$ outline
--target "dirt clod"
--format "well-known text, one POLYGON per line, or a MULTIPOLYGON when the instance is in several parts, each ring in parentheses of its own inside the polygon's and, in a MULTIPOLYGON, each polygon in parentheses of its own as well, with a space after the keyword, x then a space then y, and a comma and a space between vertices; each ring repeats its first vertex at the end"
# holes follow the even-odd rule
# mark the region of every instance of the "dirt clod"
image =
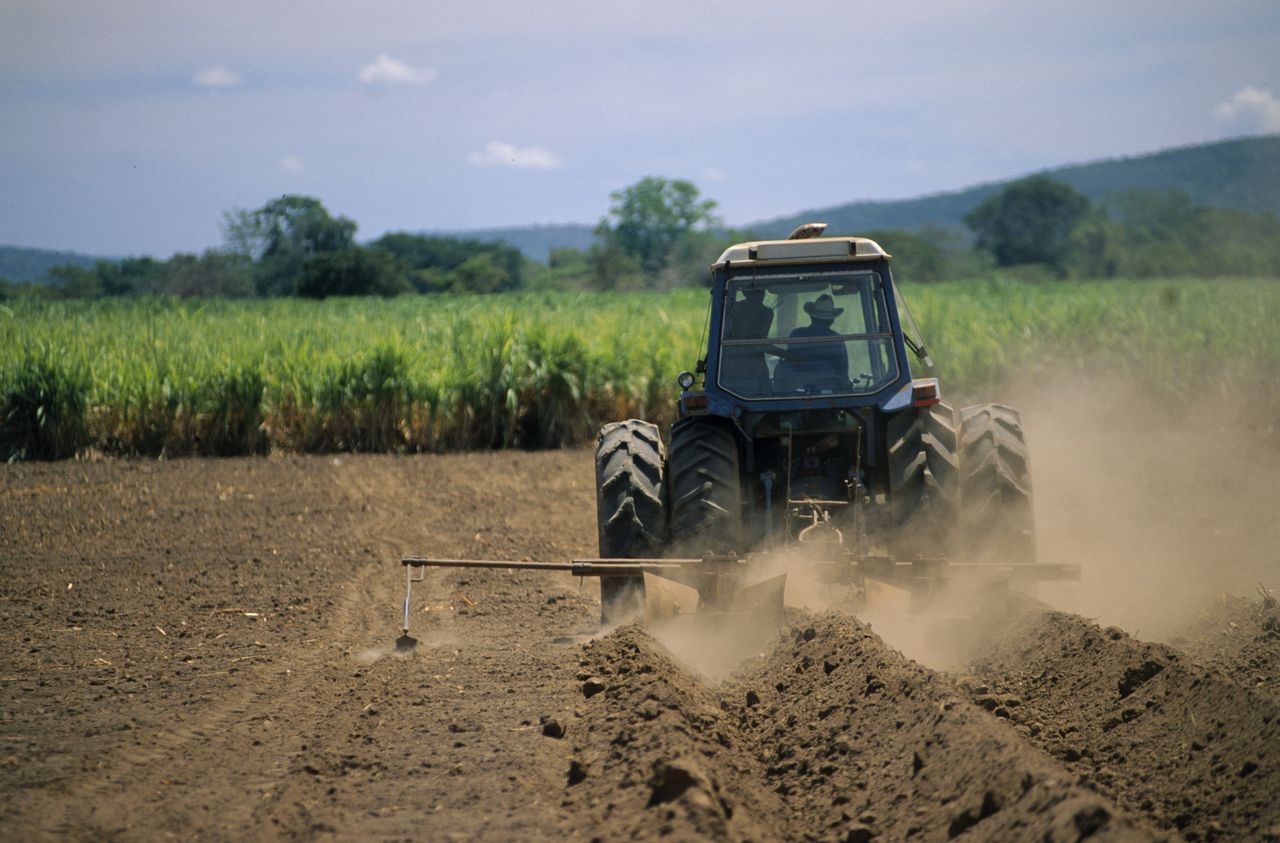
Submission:
POLYGON ((870 843, 875 837, 874 830, 870 827, 859 823, 855 823, 848 828, 843 839, 845 843, 870 843))
MULTIPOLYGON (((1118 690, 1121 698, 1127 697, 1152 678, 1157 675, 1164 669, 1164 665, 1155 661, 1145 661, 1140 665, 1126 669, 1118 684, 1118 690)), ((1108 635, 1109 640, 1120 640, 1120 636, 1108 635)))
POLYGON ((1081 840, 1092 836, 1104 827, 1110 819, 1110 814, 1103 806, 1095 805, 1077 811, 1072 818, 1081 840))
POLYGON ((692 789, 697 789, 699 801, 709 805, 710 801, 709 793, 710 789, 708 781, 695 762, 687 759, 681 759, 674 761, 660 761, 655 764, 654 772, 649 784, 650 790, 649 807, 663 803, 673 801, 692 789))

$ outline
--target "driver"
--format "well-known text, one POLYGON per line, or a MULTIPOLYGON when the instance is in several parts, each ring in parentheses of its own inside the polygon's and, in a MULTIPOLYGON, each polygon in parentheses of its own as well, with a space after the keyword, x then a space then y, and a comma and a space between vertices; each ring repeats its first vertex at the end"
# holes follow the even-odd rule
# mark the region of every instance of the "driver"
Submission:
MULTIPOLYGON (((846 390, 849 386, 847 350, 843 342, 797 344, 789 346, 790 377, 802 386, 814 389, 846 390)), ((840 336, 832 327, 835 320, 845 309, 835 307, 832 295, 824 293, 812 302, 802 305, 812 321, 809 325, 795 328, 789 336, 793 338, 834 337, 840 336)))

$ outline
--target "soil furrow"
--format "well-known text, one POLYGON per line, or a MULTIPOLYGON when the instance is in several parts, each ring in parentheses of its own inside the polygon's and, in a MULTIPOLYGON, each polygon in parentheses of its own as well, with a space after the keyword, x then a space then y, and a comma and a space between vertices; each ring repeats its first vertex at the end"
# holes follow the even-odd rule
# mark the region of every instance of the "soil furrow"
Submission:
POLYGON ((1266 595, 1260 600, 1222 595, 1209 607, 1201 611, 1194 621, 1179 634, 1171 639, 1171 643, 1200 663, 1220 670, 1242 686, 1270 696, 1274 700, 1280 701, 1280 605, 1273 596, 1266 595))
POLYGON ((837 614, 814 618, 740 677, 734 707, 742 725, 757 737, 756 754, 796 817, 808 818, 807 839, 820 840, 842 835, 939 840, 965 835, 972 839, 1152 839, 1152 835, 1108 802, 1077 786, 1063 767, 1032 749, 1005 724, 993 721, 967 701, 952 680, 908 660, 856 620, 837 614))
POLYGON ((570 787, 566 806, 586 823, 579 827, 584 834, 594 827, 601 840, 680 839, 745 840, 798 839, 781 798, 772 791, 713 689, 675 661, 661 644, 637 627, 625 627, 586 646, 581 660, 580 687, 583 699, 571 724, 574 756, 567 774, 570 787))
POLYGON ((1280 708, 1272 698, 1235 683, 1227 674, 1199 665, 1171 647, 1138 641, 1117 628, 1102 628, 1079 617, 1054 611, 1023 615, 1005 631, 991 653, 976 661, 966 684, 975 703, 1012 722, 1034 744, 1059 759, 1091 787, 1161 827, 1178 830, 1189 840, 1280 838, 1280 708))
POLYGON ((590 644, 584 654, 582 723, 576 727, 573 807, 598 819, 606 839, 694 838, 760 840, 980 839, 1101 840, 1158 838, 1104 799, 1079 786, 1062 766, 1028 746, 1011 728, 984 715, 949 679, 910 662, 855 620, 828 614, 788 633, 766 655, 722 687, 708 687, 665 655, 661 646, 639 629, 629 628, 590 644))

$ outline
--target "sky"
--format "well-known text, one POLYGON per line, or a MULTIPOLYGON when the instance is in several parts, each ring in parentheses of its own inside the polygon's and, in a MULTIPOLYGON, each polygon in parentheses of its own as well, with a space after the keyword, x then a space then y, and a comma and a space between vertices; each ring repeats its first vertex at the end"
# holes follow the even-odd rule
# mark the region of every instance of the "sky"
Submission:
POLYGON ((0 5, 0 244, 72 250, 100 255, 196 253, 220 245, 224 211, 255 208, 284 193, 308 194, 358 223, 362 241, 392 230, 454 230, 540 223, 594 223, 609 211, 609 193, 648 176, 690 179, 732 226, 854 200, 909 198, 1062 165, 1280 130, 1280 4, 1269 0, 1105 0, 1005 0, 852 2, 808 6, 773 2, 488 2, 165 0, 1 0, 0 5))

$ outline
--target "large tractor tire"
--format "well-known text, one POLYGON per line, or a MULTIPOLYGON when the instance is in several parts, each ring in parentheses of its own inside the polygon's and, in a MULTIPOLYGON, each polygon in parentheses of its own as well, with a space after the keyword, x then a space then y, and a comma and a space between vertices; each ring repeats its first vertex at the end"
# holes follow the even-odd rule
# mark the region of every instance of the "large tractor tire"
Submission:
POLYGON ((682 554, 696 555, 745 551, 742 517, 742 497, 739 447, 732 429, 720 420, 706 417, 695 417, 680 420, 672 427, 669 464, 671 541, 673 549, 682 554))
MULTIPOLYGON (((657 426, 640 420, 629 420, 605 425, 598 434, 595 459, 599 550, 601 558, 638 558, 658 556, 664 550, 666 538, 666 511, 665 454, 662 440, 657 426)), ((601 577, 601 624, 613 625, 634 619, 644 610, 644 577, 601 577)))
POLYGON ((1007 563, 1035 563, 1036 555, 1031 482, 1028 453, 1018 411, 1000 404, 983 404, 964 408, 960 413, 959 449, 960 487, 959 551, 967 560, 1007 563))
POLYGON ((889 475, 889 511, 896 538, 893 544, 896 552, 904 556, 941 554, 946 552, 955 538, 960 501, 960 481, 958 423, 954 407, 945 403, 939 403, 918 411, 904 412, 891 417, 887 426, 889 475))

